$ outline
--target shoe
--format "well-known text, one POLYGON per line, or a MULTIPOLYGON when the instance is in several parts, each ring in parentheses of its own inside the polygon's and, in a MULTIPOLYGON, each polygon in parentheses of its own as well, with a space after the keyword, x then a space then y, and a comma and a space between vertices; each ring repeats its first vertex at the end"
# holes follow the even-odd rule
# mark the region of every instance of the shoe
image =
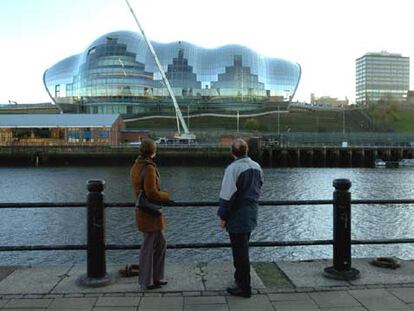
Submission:
POLYGON ((251 296, 251 291, 249 290, 242 290, 242 289, 238 287, 233 287, 235 288, 227 288, 226 290, 230 295, 234 296, 238 296, 246 298, 250 298, 251 296))
POLYGON ((160 280, 161 281, 154 281, 154 284, 157 285, 163 286, 168 284, 168 281, 164 281, 160 280))
POLYGON ((119 270, 119 275, 120 273, 121 277, 129 277, 138 276, 139 274, 139 266, 137 265, 126 265, 125 268, 119 270))
POLYGON ((160 289, 161 287, 162 286, 158 284, 155 284, 147 286, 144 288, 147 290, 160 289))

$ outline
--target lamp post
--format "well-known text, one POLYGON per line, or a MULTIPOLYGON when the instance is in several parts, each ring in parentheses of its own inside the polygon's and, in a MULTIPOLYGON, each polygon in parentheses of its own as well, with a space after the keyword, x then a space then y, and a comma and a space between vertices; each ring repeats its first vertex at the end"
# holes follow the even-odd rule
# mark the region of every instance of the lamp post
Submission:
POLYGON ((280 115, 279 106, 277 106, 277 131, 279 137, 280 135, 280 115))
POLYGON ((188 128, 190 128, 190 112, 189 103, 187 103, 187 120, 188 128))
POLYGON ((242 104, 243 102, 243 91, 244 87, 243 82, 243 64, 241 68, 242 83, 242 104))
POLYGON ((239 110, 237 110, 237 133, 239 133, 239 110))
POLYGON ((342 129, 343 135, 345 138, 345 108, 343 103, 342 105, 342 129))

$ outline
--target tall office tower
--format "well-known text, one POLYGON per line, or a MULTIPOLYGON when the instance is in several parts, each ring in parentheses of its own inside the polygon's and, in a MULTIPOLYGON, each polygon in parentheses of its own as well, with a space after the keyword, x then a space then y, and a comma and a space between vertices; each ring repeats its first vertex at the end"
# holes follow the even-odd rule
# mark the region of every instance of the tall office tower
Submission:
POLYGON ((410 61, 409 57, 405 57, 400 54, 394 54, 383 51, 379 53, 368 53, 356 60, 356 103, 364 105, 375 103, 382 99, 405 100, 409 88, 409 79, 410 61))

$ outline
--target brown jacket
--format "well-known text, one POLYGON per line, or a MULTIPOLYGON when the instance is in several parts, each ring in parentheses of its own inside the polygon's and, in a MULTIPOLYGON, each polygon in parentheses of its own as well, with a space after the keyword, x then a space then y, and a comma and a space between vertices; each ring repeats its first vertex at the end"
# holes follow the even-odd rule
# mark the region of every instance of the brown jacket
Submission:
MULTIPOLYGON (((143 187, 145 194, 150 200, 162 203, 165 203, 169 201, 169 194, 166 192, 160 191, 159 178, 159 173, 154 162, 150 159, 146 159, 138 158, 135 162, 131 169, 130 174, 134 191, 136 195, 142 189, 141 180, 141 172, 144 166, 146 167, 143 187)), ((143 232, 152 232, 162 230, 165 228, 165 220, 163 215, 157 216, 151 215, 142 211, 141 209, 137 209, 137 221, 138 229, 143 232)))

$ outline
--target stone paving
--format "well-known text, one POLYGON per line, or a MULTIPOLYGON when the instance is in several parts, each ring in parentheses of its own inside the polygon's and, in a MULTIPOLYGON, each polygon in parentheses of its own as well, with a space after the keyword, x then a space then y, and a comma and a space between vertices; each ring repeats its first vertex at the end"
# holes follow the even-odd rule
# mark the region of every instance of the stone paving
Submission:
MULTIPOLYGON (((414 310, 414 261, 401 261, 401 269, 391 270, 371 266, 368 259, 355 259, 352 266, 362 271, 360 279, 351 282, 327 279, 322 276, 323 268, 331 265, 331 261, 325 260, 298 262, 252 263, 252 282, 254 295, 250 299, 228 296, 225 291, 226 287, 232 285, 233 268, 231 262, 189 263, 167 263, 166 271, 169 284, 159 290, 142 292, 138 290, 137 277, 125 278, 116 277, 114 282, 108 286, 97 288, 88 288, 78 285, 77 279, 85 273, 86 266, 76 265, 41 267, 0 267, 0 310, 126 310, 142 311, 147 310, 179 310, 183 311, 196 310, 271 310, 275 311, 308 310, 337 311, 382 310, 387 311, 414 310)), ((115 277, 121 265, 108 265, 108 271, 115 277)))

